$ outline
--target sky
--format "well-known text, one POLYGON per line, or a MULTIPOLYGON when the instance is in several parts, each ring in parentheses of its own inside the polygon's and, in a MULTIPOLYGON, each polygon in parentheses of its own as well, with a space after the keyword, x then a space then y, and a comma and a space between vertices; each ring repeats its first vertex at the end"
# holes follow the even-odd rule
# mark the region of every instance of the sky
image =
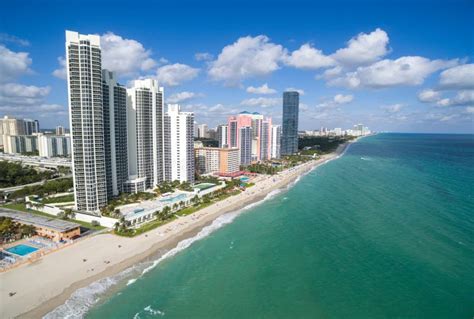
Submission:
POLYGON ((156 78, 165 89, 165 100, 169 103, 180 103, 183 110, 195 112, 196 121, 213 127, 226 122, 227 116, 246 110, 271 116, 276 123, 281 122, 283 92, 288 89, 300 91, 300 130, 341 127, 350 128, 359 122, 376 131, 460 133, 474 133, 474 0, 429 1, 152 1, 37 1, 3 1, 0 12, 0 115, 38 119, 42 128, 53 128, 57 125, 68 126, 67 85, 64 66, 65 30, 101 35, 103 67, 116 72, 122 85, 130 86, 134 78, 156 78))

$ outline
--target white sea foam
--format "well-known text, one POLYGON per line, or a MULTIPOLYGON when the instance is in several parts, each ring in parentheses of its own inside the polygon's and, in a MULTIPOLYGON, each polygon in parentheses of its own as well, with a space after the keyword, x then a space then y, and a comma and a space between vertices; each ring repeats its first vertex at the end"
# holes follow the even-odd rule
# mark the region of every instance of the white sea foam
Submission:
MULTIPOLYGON (((210 225, 205 227, 197 234, 193 237, 183 240, 174 248, 170 250, 149 264, 149 262, 133 266, 114 276, 103 278, 83 288, 76 290, 66 302, 43 317, 45 319, 57 319, 61 318, 72 319, 78 319, 83 317, 91 307, 99 301, 99 296, 106 292, 110 288, 131 275, 133 272, 146 266, 138 277, 129 279, 126 285, 128 286, 133 284, 142 276, 157 266, 160 262, 169 257, 173 256, 192 245, 193 243, 206 237, 210 234, 233 221, 239 215, 243 212, 252 208, 264 202, 282 192, 282 188, 270 192, 260 201, 251 204, 240 210, 224 214, 215 219, 210 225)), ((149 306, 144 309, 145 313, 163 316, 164 312, 154 309, 149 306)), ((291 183, 287 186, 287 190, 300 181, 301 177, 308 174, 317 167, 313 167, 312 169, 299 176, 291 183)), ((142 312, 137 312, 133 318, 139 319, 142 312)), ((343 153, 334 158, 342 157, 350 146, 348 146, 343 153)), ((329 159, 322 164, 329 162, 329 159)))

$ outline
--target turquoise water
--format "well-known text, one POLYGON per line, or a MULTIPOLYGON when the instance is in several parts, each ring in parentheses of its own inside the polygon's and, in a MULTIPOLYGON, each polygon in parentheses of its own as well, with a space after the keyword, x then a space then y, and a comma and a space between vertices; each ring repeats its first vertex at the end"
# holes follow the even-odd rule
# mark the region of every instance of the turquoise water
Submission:
POLYGON ((19 244, 19 245, 14 246, 7 249, 5 250, 7 251, 14 254, 22 256, 25 256, 29 254, 38 250, 38 248, 37 248, 23 244, 19 244))
POLYGON ((294 187, 243 213, 232 222, 174 256, 165 260, 131 284, 106 297, 87 314, 87 318, 282 318, 472 318, 474 314, 474 143, 473 135, 431 135, 382 134, 366 138, 351 146, 344 156, 321 167, 304 177, 294 187))

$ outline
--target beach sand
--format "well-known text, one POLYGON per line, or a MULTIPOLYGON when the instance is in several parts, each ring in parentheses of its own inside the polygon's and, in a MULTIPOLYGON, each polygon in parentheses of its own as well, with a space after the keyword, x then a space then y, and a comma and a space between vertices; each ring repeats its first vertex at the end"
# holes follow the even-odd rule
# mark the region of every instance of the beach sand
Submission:
POLYGON ((266 195, 275 190, 283 188, 300 176, 313 168, 339 156, 347 148, 347 143, 338 147, 336 152, 325 155, 320 158, 285 171, 273 176, 258 176, 254 185, 243 192, 207 207, 187 216, 182 217, 139 236, 132 238, 121 237, 109 233, 94 235, 79 241, 71 246, 48 255, 30 264, 26 264, 0 274, 0 318, 40 318, 66 301, 74 291, 102 278, 114 275, 144 260, 152 254, 162 254, 175 247, 182 240, 193 236, 219 216, 223 214, 241 209, 252 203, 264 199, 266 195), (9 292, 16 292, 15 296, 9 296, 9 292))

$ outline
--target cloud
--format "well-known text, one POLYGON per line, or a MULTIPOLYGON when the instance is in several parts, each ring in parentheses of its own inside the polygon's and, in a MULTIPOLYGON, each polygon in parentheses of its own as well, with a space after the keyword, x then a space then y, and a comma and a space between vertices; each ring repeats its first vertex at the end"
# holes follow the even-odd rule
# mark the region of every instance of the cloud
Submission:
POLYGON ((57 59, 60 66, 60 68, 54 70, 52 73, 55 77, 66 80, 67 79, 66 60, 64 57, 58 57, 57 59))
POLYGON ((151 50, 146 50, 141 43, 135 40, 123 38, 122 37, 111 32, 101 35, 101 43, 103 68, 113 71, 120 75, 131 75, 139 71, 146 71, 151 69, 156 66, 156 61, 151 58, 151 50))
POLYGON ((266 83, 259 87, 257 87, 249 86, 246 90, 246 92, 254 94, 262 94, 266 95, 267 94, 275 94, 277 91, 274 89, 269 88, 267 83, 266 83))
POLYGON ((378 28, 369 34, 361 33, 348 41, 347 46, 348 47, 337 50, 331 57, 343 65, 350 66, 365 65, 377 61, 384 56, 390 51, 388 47, 389 39, 388 35, 383 29, 378 28))
POLYGON ((286 58, 286 51, 282 46, 270 42, 270 39, 264 35, 260 35, 255 37, 248 36, 239 38, 237 41, 224 47, 216 60, 210 62, 208 73, 209 77, 215 81, 224 81, 225 85, 234 86, 239 85, 242 80, 253 77, 266 75, 271 73, 280 68, 280 63, 286 58))
POLYGON ((425 89, 418 94, 418 100, 424 103, 436 102, 437 101, 440 99, 440 93, 437 91, 430 89, 425 89))
POLYGON ((13 52, 3 45, 0 45, 0 83, 9 82, 19 77, 24 74, 31 72, 29 68, 32 62, 32 60, 27 52, 13 52))
POLYGON ((241 101, 241 105, 246 106, 259 107, 263 107, 263 108, 275 106, 280 105, 282 99, 276 98, 257 97, 259 98, 252 98, 241 101))
POLYGON ((294 91, 298 92, 300 96, 302 96, 306 93, 305 92, 303 89, 299 89, 290 87, 291 88, 286 88, 285 91, 294 91))
POLYGON ((474 90, 463 90, 465 91, 461 91, 457 92, 456 96, 452 98, 446 98, 440 99, 437 103, 438 106, 446 107, 451 106, 459 106, 474 105, 474 90))
POLYGON ((330 80, 328 84, 334 86, 343 86, 349 88, 369 87, 372 88, 382 88, 398 86, 413 86, 422 84, 427 76, 435 72, 452 66, 457 64, 458 60, 430 60, 426 58, 417 56, 406 56, 394 60, 386 59, 375 63, 369 66, 362 67, 358 67, 356 71, 347 73, 344 77, 340 77, 330 80))
POLYGON ((0 42, 6 43, 7 42, 13 43, 17 45, 25 47, 30 45, 30 43, 28 40, 22 39, 13 35, 12 35, 5 33, 0 33, 0 42))
POLYGON ((204 95, 197 93, 199 94, 193 93, 195 92, 184 91, 182 92, 176 93, 167 98, 167 103, 179 103, 191 100, 192 99, 197 97, 201 97, 204 95))
POLYGON ((336 94, 332 99, 326 100, 316 106, 316 108, 325 109, 329 109, 334 108, 338 106, 352 102, 354 100, 354 96, 349 94, 350 95, 336 94))
POLYGON ((446 89, 474 89, 474 64, 465 64, 463 65, 455 66, 442 72, 440 75, 439 84, 441 88, 446 89))
POLYGON ((470 107, 466 107, 466 113, 473 114, 474 114, 474 106, 468 106, 470 107))
POLYGON ((404 106, 403 104, 398 103, 396 104, 395 104, 383 106, 380 108, 382 109, 389 113, 397 113, 401 111, 404 106))
POLYGON ((0 106, 13 105, 18 105, 22 106, 40 104, 45 97, 50 93, 50 86, 43 87, 33 86, 31 85, 29 86, 16 83, 8 83, 0 85, 0 106))
POLYGON ((200 61, 209 61, 213 59, 215 57, 211 54, 206 52, 199 52, 194 55, 195 60, 200 61))
POLYGON ((351 102, 353 99, 354 98, 353 95, 348 95, 339 94, 335 95, 333 99, 336 104, 345 104, 351 102))
POLYGON ((302 45, 299 49, 292 52, 290 56, 286 60, 287 64, 296 68, 303 69, 316 69, 331 66, 335 64, 335 61, 331 57, 324 55, 322 51, 317 49, 313 47, 308 43, 302 45))
POLYGON ((157 69, 156 77, 158 81, 159 85, 175 86, 179 85, 183 82, 191 80, 197 76, 200 70, 184 64, 176 63, 175 64, 171 64, 163 66, 157 69))

